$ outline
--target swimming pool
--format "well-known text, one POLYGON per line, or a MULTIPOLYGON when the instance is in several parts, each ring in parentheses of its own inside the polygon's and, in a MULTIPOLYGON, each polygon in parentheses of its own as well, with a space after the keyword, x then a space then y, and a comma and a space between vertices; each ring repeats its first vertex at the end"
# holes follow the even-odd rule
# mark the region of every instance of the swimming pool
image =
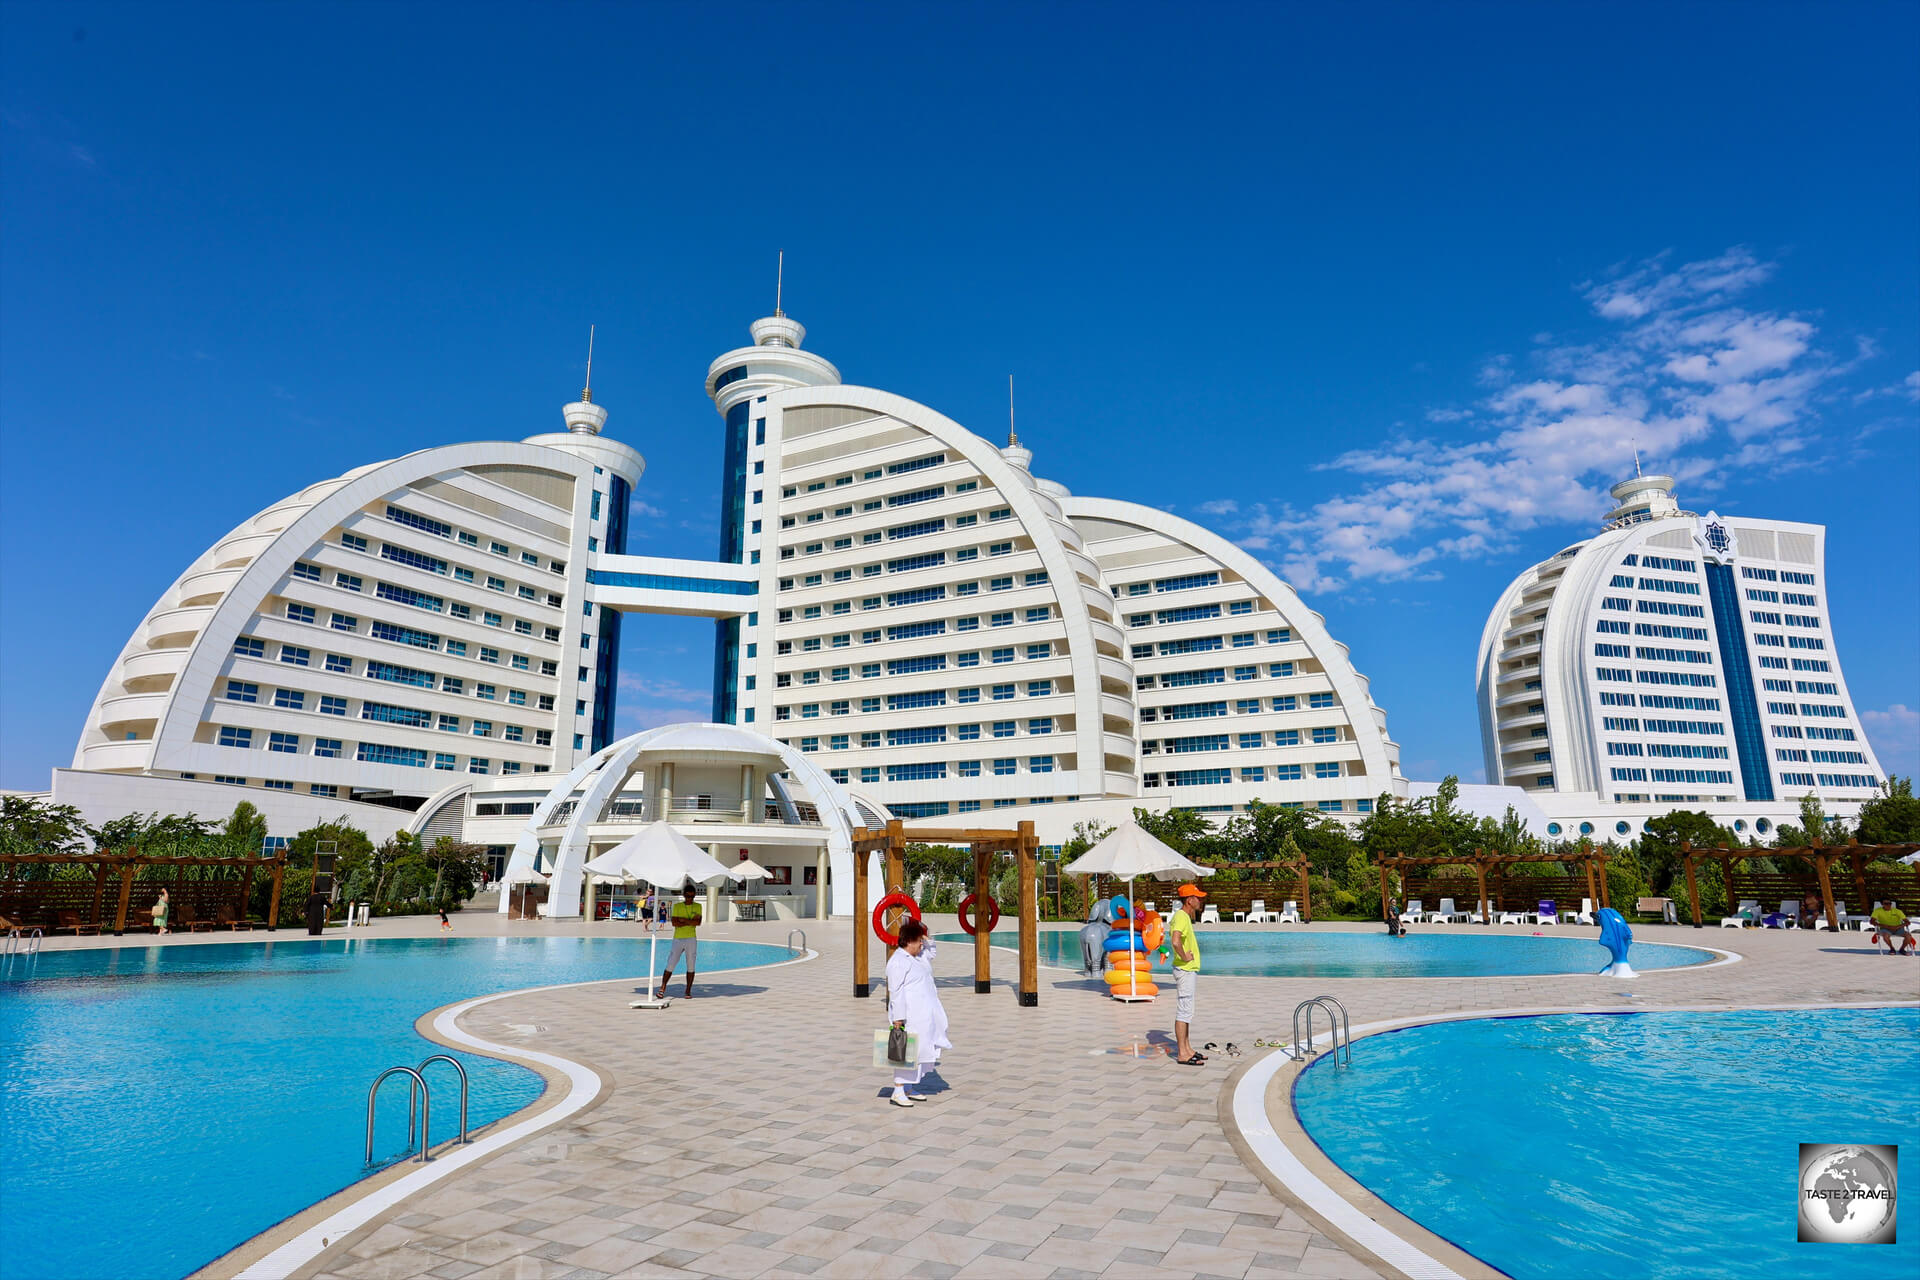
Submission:
MULTIPOLYGON (((412 1030, 418 1015, 454 1000, 519 988, 643 975, 649 968, 647 943, 629 938, 440 938, 134 947, 50 952, 0 963, 0 1220, 6 1277, 180 1277, 363 1176, 365 1092, 378 1071, 442 1051, 412 1030)), ((471 1083, 470 1128, 498 1119, 538 1098, 543 1088, 538 1074, 518 1066, 461 1052, 471 1083)), ((700 976, 788 958, 783 947, 702 939, 700 976)), ((406 1090, 398 1079, 383 1089, 375 1158, 396 1156, 405 1143, 406 1090)), ((434 1142, 456 1136, 459 1093, 450 1067, 432 1070, 434 1142)), ((609 1018, 628 1015, 618 992, 609 996, 609 1018)), ((654 1025, 632 1013, 636 1034, 654 1025)))
MULTIPOLYGON (((1913 1089, 1910 1049, 1920 1035, 1920 1009, 1676 1012, 1479 1019, 1431 1024, 1357 1040, 1349 1068, 1319 1059, 1296 1080, 1292 1104, 1306 1132, 1349 1174, 1415 1221, 1511 1275, 1556 1280, 1600 1276, 1725 1277, 1729 1280, 1857 1276, 1898 1264, 1891 1251, 1868 1245, 1801 1244, 1796 1240, 1800 1142, 1920 1145, 1920 1097, 1913 1089)), ((1897 1213, 1902 1246, 1920 1234, 1920 1198, 1909 1194, 1897 1213)))
MULTIPOLYGON (((1198 936, 1206 974, 1287 977, 1455 977, 1596 973, 1611 960, 1590 931, 1541 936, 1487 934, 1462 927, 1459 932, 1425 932, 1390 938, 1382 928, 1368 931, 1199 931, 1198 936)), ((1635 969, 1654 970, 1708 963, 1718 958, 1711 952, 1693 947, 1634 942, 1628 958, 1635 969)), ((1078 971, 1082 963, 1077 930, 1055 930, 1038 933, 1039 963, 1078 971)), ((1017 933, 1008 931, 991 934, 994 946, 1017 948, 1017 933)), ((970 941, 966 934, 939 934, 939 941, 970 941)), ((1171 970, 1163 961, 1156 967, 1171 970)))

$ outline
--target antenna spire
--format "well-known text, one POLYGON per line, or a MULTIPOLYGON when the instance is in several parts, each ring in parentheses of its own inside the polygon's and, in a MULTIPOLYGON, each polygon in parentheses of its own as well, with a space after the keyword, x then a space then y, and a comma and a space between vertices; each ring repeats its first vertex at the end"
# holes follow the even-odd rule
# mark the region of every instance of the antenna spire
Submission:
POLYGON ((586 384, 582 394, 582 403, 592 403, 591 388, 591 368, 595 326, 590 323, 589 346, 586 368, 586 384))
POLYGON ((1009 447, 1017 447, 1019 442, 1015 430, 1013 377, 1010 373, 1008 377, 1009 399, 1009 447))
POLYGON ((1640 459, 1637 447, 1637 439, 1633 445, 1633 451, 1636 470, 1636 478, 1642 477, 1642 473, 1640 459))
POLYGON ((784 312, 781 305, 782 301, 784 266, 784 250, 779 250, 777 261, 776 298, 775 317, 784 317, 784 312))

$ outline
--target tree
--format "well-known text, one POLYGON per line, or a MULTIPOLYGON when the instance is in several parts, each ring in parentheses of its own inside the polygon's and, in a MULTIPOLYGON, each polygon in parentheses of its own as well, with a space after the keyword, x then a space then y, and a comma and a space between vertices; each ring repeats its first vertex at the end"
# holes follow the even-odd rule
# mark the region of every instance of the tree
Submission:
POLYGON ((1920 799, 1915 798, 1913 778, 1890 777, 1883 782, 1881 794, 1863 805, 1859 815, 1857 838, 1862 845, 1900 844, 1920 842, 1920 799))
MULTIPOLYGON (((1734 834, 1718 825, 1704 811, 1675 810, 1648 820, 1635 850, 1640 872, 1656 895, 1686 901, 1681 845, 1688 844, 1696 850, 1735 846, 1734 834)), ((1703 912, 1718 912, 1726 907, 1723 879, 1717 860, 1709 857, 1696 863, 1698 884, 1703 912)))
POLYGON ((231 856, 256 857, 262 853, 268 833, 267 821, 249 801, 241 800, 225 823, 224 836, 229 846, 231 856))
POLYGON ((1149 834, 1184 856, 1188 854, 1189 848, 1195 840, 1212 835, 1212 828, 1204 816, 1189 809, 1174 809, 1158 812, 1135 808, 1133 812, 1134 821, 1149 834))
POLYGON ((435 870, 428 904, 438 907, 462 901, 471 896, 483 874, 485 851, 483 847, 454 840, 443 835, 429 848, 422 850, 419 856, 435 870))
POLYGON ((54 805, 36 796, 26 795, 0 795, 0 850, 9 853, 42 853, 79 855, 87 852, 91 833, 84 823, 78 809, 69 805, 54 805))

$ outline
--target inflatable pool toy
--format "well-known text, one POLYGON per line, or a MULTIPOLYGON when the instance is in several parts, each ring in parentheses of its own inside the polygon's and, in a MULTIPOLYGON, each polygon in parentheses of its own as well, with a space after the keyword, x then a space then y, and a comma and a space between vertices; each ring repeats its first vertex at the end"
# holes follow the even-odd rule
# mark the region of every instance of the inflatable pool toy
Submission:
POLYGON ((1113 997, 1122 1000, 1148 999, 1158 994, 1158 986, 1151 980, 1152 952, 1163 945, 1165 938, 1164 925, 1153 911, 1134 912, 1132 904, 1123 896, 1116 895, 1111 901, 1115 927, 1103 944, 1108 967, 1104 978, 1113 997))

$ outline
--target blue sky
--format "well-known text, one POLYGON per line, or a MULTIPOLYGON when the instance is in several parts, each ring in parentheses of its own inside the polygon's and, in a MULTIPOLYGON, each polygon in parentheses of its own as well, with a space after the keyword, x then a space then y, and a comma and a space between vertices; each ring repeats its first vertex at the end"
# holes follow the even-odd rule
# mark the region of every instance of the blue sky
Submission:
MULTIPOLYGON (((1354 652, 1416 777, 1480 773, 1472 663, 1485 613, 1512 574, 1591 531, 1635 440, 1693 508, 1827 522, 1833 620, 1854 697, 1890 770, 1920 766, 1920 88, 1920 9, 1910 5, 764 6, 10 5, 0 58, 0 787, 45 787, 127 633, 193 556, 251 513, 319 478, 421 446, 550 430, 579 389, 586 325, 599 325, 594 386, 615 434, 647 455, 632 550, 709 557, 715 546, 721 426, 700 388, 707 363, 771 308, 775 250, 788 251, 786 306, 849 380, 906 393, 990 435, 1003 429, 1009 372, 1038 471, 1080 492, 1161 504, 1221 529, 1279 566, 1354 652)), ((660 619, 627 629, 621 727, 706 714, 711 625, 660 619)))

